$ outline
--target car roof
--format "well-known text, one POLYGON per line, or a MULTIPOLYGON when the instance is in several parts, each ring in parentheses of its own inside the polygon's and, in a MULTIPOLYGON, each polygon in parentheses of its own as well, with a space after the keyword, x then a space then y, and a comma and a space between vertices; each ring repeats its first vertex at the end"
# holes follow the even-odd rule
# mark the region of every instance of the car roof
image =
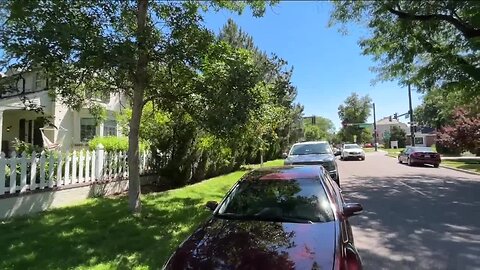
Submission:
POLYGON ((327 141, 307 141, 305 142, 295 143, 294 146, 297 145, 313 144, 329 144, 329 142, 327 141))
POLYGON ((317 166, 311 165, 307 166, 303 165, 295 165, 293 166, 284 166, 263 168, 257 169, 252 171, 243 177, 242 181, 243 180, 249 181, 250 180, 264 180, 301 179, 305 179, 320 180, 324 169, 321 165, 317 166))

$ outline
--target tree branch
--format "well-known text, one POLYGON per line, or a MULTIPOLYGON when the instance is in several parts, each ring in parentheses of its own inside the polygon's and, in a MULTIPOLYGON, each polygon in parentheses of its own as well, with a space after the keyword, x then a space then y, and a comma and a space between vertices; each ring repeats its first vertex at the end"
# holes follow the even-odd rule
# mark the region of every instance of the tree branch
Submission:
POLYGON ((461 21, 452 16, 448 15, 440 14, 434 14, 420 15, 412 14, 392 8, 388 8, 389 12, 398 16, 399 19, 407 20, 420 21, 430 21, 434 20, 439 21, 444 21, 449 23, 459 30, 465 38, 470 39, 476 37, 480 37, 480 29, 476 28, 461 21))

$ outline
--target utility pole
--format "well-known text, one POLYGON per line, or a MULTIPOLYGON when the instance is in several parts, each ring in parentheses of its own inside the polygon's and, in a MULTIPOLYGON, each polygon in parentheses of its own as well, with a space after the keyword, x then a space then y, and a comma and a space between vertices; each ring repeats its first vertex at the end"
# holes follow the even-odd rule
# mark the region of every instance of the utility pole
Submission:
POLYGON ((375 103, 373 103, 373 114, 374 122, 373 120, 374 132, 374 143, 375 151, 378 151, 377 142, 377 135, 376 118, 375 107, 375 103))
POLYGON ((412 106, 411 89, 410 84, 408 84, 408 88, 409 102, 409 108, 410 122, 411 140, 411 145, 414 146, 415 146, 414 129, 414 124, 413 111, 412 106))

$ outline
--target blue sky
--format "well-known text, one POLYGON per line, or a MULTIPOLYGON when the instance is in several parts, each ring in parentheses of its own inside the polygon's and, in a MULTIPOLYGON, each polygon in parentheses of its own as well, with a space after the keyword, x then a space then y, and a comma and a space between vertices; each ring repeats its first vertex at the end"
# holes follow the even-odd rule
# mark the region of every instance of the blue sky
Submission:
MULTIPOLYGON (((349 27, 349 34, 345 36, 338 32, 336 28, 327 28, 331 7, 330 3, 321 1, 309 2, 292 1, 283 2, 276 6, 267 9, 265 16, 260 18, 254 18, 248 10, 241 15, 233 14, 227 11, 210 12, 205 15, 205 25, 217 33, 228 19, 232 18, 241 28, 252 36, 257 46, 267 52, 276 54, 288 61, 290 65, 294 66, 293 83, 298 89, 297 101, 304 105, 304 115, 318 115, 332 119, 338 130, 340 123, 337 112, 338 107, 353 91, 363 95, 368 94, 376 104, 376 110, 377 120, 385 116, 392 115, 396 112, 403 113, 408 111, 408 93, 406 88, 402 88, 395 82, 371 84, 376 75, 368 69, 377 64, 368 56, 361 55, 361 50, 357 43, 360 37, 368 33, 366 29, 356 26, 349 27)), ((412 92, 413 107, 421 103, 420 95, 412 92)), ((368 122, 374 122, 371 116, 368 122)), ((409 122, 403 118, 401 122, 409 122)))

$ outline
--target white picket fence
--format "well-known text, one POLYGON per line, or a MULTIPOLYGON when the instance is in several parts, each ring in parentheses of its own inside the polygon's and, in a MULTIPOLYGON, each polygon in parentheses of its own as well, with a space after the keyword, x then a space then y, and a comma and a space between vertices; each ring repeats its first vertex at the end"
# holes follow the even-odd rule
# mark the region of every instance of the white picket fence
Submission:
MULTIPOLYGON (((4 153, 0 153, 0 195, 16 193, 23 193, 29 190, 41 189, 66 186, 84 183, 103 181, 114 181, 128 178, 127 154, 123 152, 106 152, 101 145, 95 151, 51 152, 33 153, 29 156, 25 152, 20 155, 14 152, 7 159, 4 153)), ((152 157, 150 152, 143 152, 140 156, 139 165, 141 174, 149 173, 153 171, 152 157)))

